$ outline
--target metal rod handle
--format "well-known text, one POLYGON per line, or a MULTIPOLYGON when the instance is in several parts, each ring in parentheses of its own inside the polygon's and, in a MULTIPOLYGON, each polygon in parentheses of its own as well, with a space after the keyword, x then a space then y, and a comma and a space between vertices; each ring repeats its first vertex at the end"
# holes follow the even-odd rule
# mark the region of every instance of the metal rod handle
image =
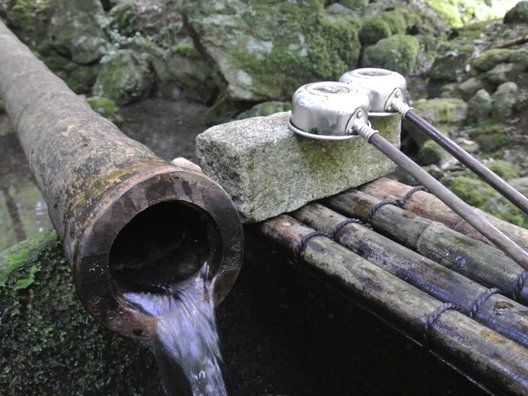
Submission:
POLYGON ((370 135, 368 141, 427 188, 432 193, 474 227, 523 268, 528 270, 528 254, 519 246, 498 229, 477 213, 461 199, 444 186, 384 138, 378 132, 370 135))
POLYGON ((453 141, 443 134, 436 128, 424 119, 418 115, 411 109, 402 115, 408 120, 424 132, 448 152, 475 173, 482 179, 512 203, 528 215, 528 198, 522 194, 500 177, 464 150, 453 141))

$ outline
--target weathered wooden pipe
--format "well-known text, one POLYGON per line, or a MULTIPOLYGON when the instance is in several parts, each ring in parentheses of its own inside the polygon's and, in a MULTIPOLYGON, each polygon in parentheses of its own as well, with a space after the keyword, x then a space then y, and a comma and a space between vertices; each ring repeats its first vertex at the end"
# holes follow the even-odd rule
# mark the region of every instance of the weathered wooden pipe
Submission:
POLYGON ((225 296, 234 282, 240 267, 242 251, 242 229, 238 214, 230 199, 220 186, 190 167, 171 165, 160 159, 143 145, 127 137, 114 125, 94 112, 86 102, 75 94, 41 62, 0 21, 0 93, 38 185, 47 203, 50 217, 63 242, 65 253, 73 268, 74 280, 80 300, 92 315, 111 330, 135 338, 149 338, 154 324, 152 318, 123 297, 125 292, 141 290, 163 293, 177 288, 179 282, 196 273, 205 262, 209 262, 214 300, 217 305, 225 296))

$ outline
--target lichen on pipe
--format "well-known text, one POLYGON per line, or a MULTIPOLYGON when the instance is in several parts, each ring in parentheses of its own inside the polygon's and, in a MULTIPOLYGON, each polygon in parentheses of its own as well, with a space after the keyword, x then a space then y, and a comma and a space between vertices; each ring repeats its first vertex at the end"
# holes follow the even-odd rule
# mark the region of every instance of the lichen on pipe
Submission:
POLYGON ((226 296, 238 273, 242 251, 242 230, 238 214, 229 198, 222 188, 201 173, 184 166, 171 165, 159 158, 143 145, 129 138, 114 125, 94 112, 86 102, 75 94, 41 62, 0 21, 0 97, 4 100, 7 113, 15 128, 32 172, 48 206, 49 215, 63 243, 66 255, 74 269, 74 279, 79 297, 89 312, 107 327, 124 335, 137 338, 149 337, 152 319, 122 297, 124 293, 138 287, 146 278, 156 288, 168 283, 175 283, 195 272, 207 261, 210 265, 214 299, 217 304, 226 296), (176 261, 170 265, 166 264, 168 257, 176 261))

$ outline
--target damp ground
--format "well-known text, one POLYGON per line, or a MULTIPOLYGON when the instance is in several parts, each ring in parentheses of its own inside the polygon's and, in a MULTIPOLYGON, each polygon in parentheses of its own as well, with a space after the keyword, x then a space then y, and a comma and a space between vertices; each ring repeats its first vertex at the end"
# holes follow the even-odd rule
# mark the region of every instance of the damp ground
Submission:
MULTIPOLYGON (((225 381, 230 395, 470 395, 484 395, 483 391, 421 347, 409 340, 317 278, 307 272, 251 230, 247 230, 246 259, 237 283, 217 312, 225 381)), ((7 116, 0 114, 0 188, 0 250, 50 225, 42 199, 32 180, 23 154, 14 134, 8 126, 7 116)), ((206 108, 198 104, 151 99, 143 102, 132 104, 121 110, 125 122, 120 128, 133 138, 149 146, 156 154, 168 160, 181 156, 194 160, 194 136, 206 128, 203 119, 206 108)))

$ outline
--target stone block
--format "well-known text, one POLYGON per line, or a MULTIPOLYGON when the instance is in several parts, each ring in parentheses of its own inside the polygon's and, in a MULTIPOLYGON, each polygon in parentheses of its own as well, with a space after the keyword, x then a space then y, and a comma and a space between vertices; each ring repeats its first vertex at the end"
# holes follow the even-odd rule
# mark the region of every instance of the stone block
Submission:
MULTIPOLYGON (((227 123, 210 128, 196 138, 197 156, 204 173, 222 185, 233 200, 245 223, 259 222, 285 212, 295 210, 309 202, 333 195, 381 177, 395 169, 395 164, 376 149, 359 136, 345 141, 321 141, 298 136, 288 129, 287 123, 291 112, 284 112, 265 117, 256 117, 227 123)), ((399 146, 400 140, 401 120, 399 114, 386 117, 371 118, 372 125, 394 145, 399 146)))

